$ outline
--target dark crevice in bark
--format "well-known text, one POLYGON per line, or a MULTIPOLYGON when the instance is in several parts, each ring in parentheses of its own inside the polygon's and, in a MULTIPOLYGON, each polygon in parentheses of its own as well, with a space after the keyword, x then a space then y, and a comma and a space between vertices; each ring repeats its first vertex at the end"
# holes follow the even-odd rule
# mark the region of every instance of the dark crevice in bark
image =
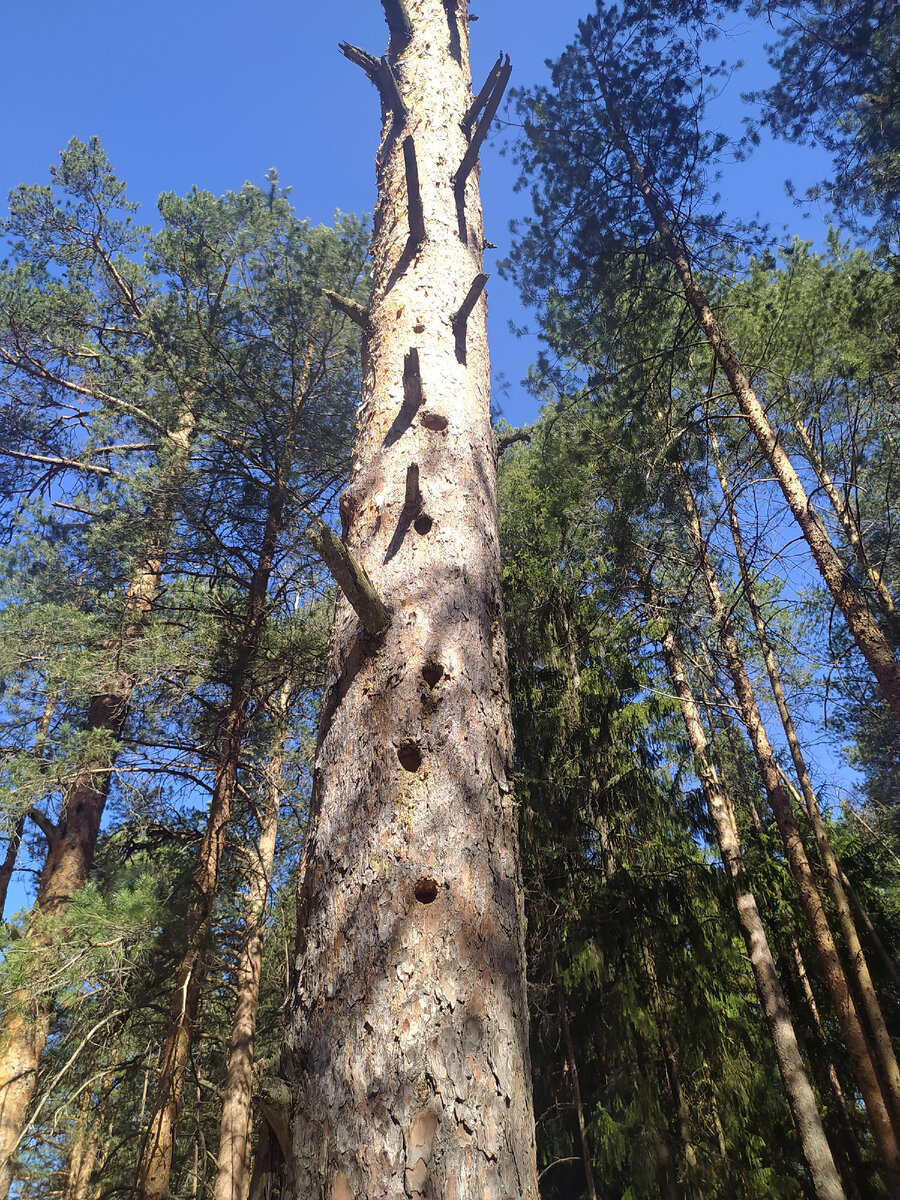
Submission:
POLYGON ((426 237, 424 210, 421 193, 414 139, 408 135, 403 141, 403 149, 407 188, 407 201, 409 232, 408 247, 414 254, 426 237))
POLYGON ((413 462, 407 469, 404 503, 398 521, 396 529, 385 555, 385 564, 394 557, 400 548, 411 525, 415 522, 416 532, 427 533, 431 527, 431 517, 420 517, 423 502, 419 481, 419 466, 413 462), (427 527, 420 527, 423 520, 428 522, 427 527))

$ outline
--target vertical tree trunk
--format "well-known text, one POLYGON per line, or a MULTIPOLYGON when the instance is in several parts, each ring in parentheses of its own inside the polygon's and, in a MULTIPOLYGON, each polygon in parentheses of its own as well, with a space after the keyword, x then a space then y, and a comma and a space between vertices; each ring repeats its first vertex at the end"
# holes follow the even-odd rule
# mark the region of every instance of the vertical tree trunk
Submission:
POLYGON ((367 636, 345 599, 338 603, 320 725, 311 815, 299 895, 297 976, 289 1041, 296 1075, 290 1194, 297 1200, 442 1196, 449 1200, 537 1200, 523 952, 523 923, 496 508, 496 445, 489 418, 489 377, 482 267, 483 234, 476 173, 458 172, 463 159, 472 164, 505 73, 469 139, 462 122, 471 103, 465 0, 383 0, 392 35, 387 63, 400 95, 384 105, 385 128, 379 156, 369 341, 353 473, 341 505, 349 542, 394 615, 380 639, 367 636))
POLYGON ((694 275, 689 249, 668 216, 620 121, 617 109, 603 85, 602 76, 598 80, 620 150, 626 155, 635 185, 647 208, 665 252, 675 270, 687 302, 724 373, 744 419, 759 444, 790 509, 801 530, 824 581, 846 621, 848 629, 872 671, 894 716, 900 721, 900 665, 863 596, 847 572, 786 451, 781 444, 741 364, 694 275))
POLYGON ((900 1138, 900 1071, 847 897, 798 737, 787 703, 777 663, 756 593, 745 550, 736 508, 720 456, 718 442, 714 432, 710 428, 710 442, 722 492, 725 501, 742 582, 770 683, 802 792, 806 811, 811 822, 852 972, 872 1038, 883 1090, 896 1135, 900 1138))
POLYGON ((787 1096, 794 1118, 805 1160, 810 1171, 817 1200, 844 1200, 844 1192, 822 1124, 813 1090, 808 1078, 757 904, 747 881, 738 835, 715 769, 707 755, 707 743, 700 716, 674 636, 667 629, 662 646, 673 688, 679 700, 698 776, 702 784, 723 861, 734 891, 739 919, 745 936, 757 990, 769 1030, 787 1096))
POLYGON ((222 1113, 217 1171, 214 1192, 215 1200, 243 1200, 247 1185, 250 1151, 254 1046, 269 889, 277 835, 282 786, 284 730, 290 693, 290 682, 283 686, 273 718, 276 723, 275 746, 266 768, 266 788, 255 861, 251 866, 245 910, 245 927, 236 974, 237 997, 228 1048, 225 1085, 222 1092, 222 1113))
POLYGON ((99 1094, 95 1094, 91 1087, 85 1090, 77 1127, 73 1136, 67 1169, 64 1200, 88 1200, 91 1178, 101 1153, 103 1126, 108 1100, 114 1081, 114 1076, 111 1072, 103 1082, 99 1094))
POLYGON ((741 713, 798 891, 800 902, 823 968, 824 975, 884 1167, 887 1186, 891 1197, 900 1197, 900 1149, 882 1089, 837 950, 818 889, 758 707, 723 600, 701 525, 696 503, 683 467, 672 463, 672 472, 683 502, 688 533, 707 592, 710 609, 741 713))
POLYGON ((4 917, 9 887, 18 857, 18 852, 24 832, 26 817, 22 816, 18 819, 9 838, 7 849, 3 862, 0 866, 0 922, 4 917))
POLYGON ((649 946, 645 942, 642 947, 642 955, 647 975, 654 1014, 656 1021, 666 1074, 672 1098, 685 1165, 685 1173, 689 1190, 688 1194, 696 1200, 703 1200, 703 1193, 698 1178, 698 1162, 691 1129, 689 1108, 681 1080, 681 1076, 670 1027, 658 981, 654 959, 649 946))
POLYGON ((579 1130, 586 1189, 588 1200, 597 1200, 597 1193, 594 1179, 590 1143, 588 1138, 581 1095, 580 1083, 575 1049, 568 1018, 568 1008, 565 993, 560 978, 556 952, 554 947, 553 960, 553 975, 555 981, 557 1004, 565 1045, 569 1077, 571 1082, 572 1096, 579 1130))
POLYGON ((876 569, 869 558, 861 531, 825 466, 821 456, 816 450, 805 423, 798 418, 793 423, 807 454, 807 458, 828 498, 846 536, 878 599, 883 612, 890 622, 895 635, 900 631, 900 618, 893 599, 880 570, 876 569))
POLYGON ((282 526, 285 493, 275 485, 269 495, 265 526, 257 562, 250 582, 245 619, 234 666, 229 700, 222 718, 217 767, 207 825, 198 853, 192 880, 192 893, 186 920, 187 948, 177 968, 161 1061, 160 1076, 155 1104, 139 1166, 136 1191, 138 1200, 167 1200, 179 1117, 194 1027, 197 1017, 205 972, 204 956, 212 929, 214 905, 225 841, 237 779, 248 708, 247 678, 264 624, 269 579, 282 526))

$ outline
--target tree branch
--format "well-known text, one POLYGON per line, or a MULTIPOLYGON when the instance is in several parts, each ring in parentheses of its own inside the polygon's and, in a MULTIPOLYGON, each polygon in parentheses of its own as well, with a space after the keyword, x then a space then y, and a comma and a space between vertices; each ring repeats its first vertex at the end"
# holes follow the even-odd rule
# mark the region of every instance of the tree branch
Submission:
POLYGON ((485 105, 485 110, 472 137, 459 169, 453 178, 454 189, 459 193, 464 189, 468 176, 475 164, 482 144, 495 115, 511 74, 511 62, 507 54, 505 61, 494 79, 493 74, 488 78, 493 80, 491 90, 485 105))
POLYGON ((58 833, 58 829, 48 817, 37 808, 31 807, 26 814, 31 821, 38 827, 45 837, 48 843, 52 845, 58 833))
POLYGON ((328 569, 362 622, 365 629, 373 637, 384 633, 391 621, 391 611, 381 599, 362 564, 358 562, 346 545, 321 518, 304 509, 312 521, 315 530, 311 537, 328 569))
POLYGON ((341 312, 361 328, 368 337, 373 331, 367 308, 356 301, 338 294, 328 289, 323 289, 323 294, 328 300, 334 309, 341 312))
POLYGON ((476 275, 460 307, 453 316, 451 322, 456 344, 456 355, 458 362, 465 364, 466 358, 466 347, 467 321, 475 305, 480 297, 489 278, 488 274, 482 272, 476 275))

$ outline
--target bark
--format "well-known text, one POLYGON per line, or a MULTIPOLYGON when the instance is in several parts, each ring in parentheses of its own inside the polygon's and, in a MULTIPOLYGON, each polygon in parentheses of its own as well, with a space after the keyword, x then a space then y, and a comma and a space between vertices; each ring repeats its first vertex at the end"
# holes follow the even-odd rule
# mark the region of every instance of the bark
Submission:
POLYGON ((256 856, 249 879, 245 911, 245 931, 236 973, 237 996, 228 1048, 225 1085, 223 1089, 218 1164, 214 1192, 215 1200, 243 1200, 246 1189, 250 1156, 254 1047, 269 890, 276 843, 282 784, 284 729, 291 687, 288 682, 282 689, 278 711, 273 715, 279 726, 276 736, 279 742, 266 767, 266 794, 261 818, 256 856))
POLYGON ((468 146, 461 122, 471 104, 467 5, 461 0, 407 0, 410 35, 392 34, 388 57, 409 114, 402 130, 388 108, 379 156, 371 320, 353 472, 341 505, 347 541, 394 615, 380 639, 369 638, 343 597, 337 607, 318 740, 314 787, 298 900, 298 944, 289 1043, 293 1060, 295 1109, 288 1189, 295 1200, 410 1200, 431 1195, 453 1200, 537 1200, 524 970, 523 923, 497 524, 495 443, 489 420, 489 381, 484 298, 478 298, 462 329, 452 323, 482 266, 483 235, 476 171, 456 187, 451 182, 468 146), (419 203, 424 217, 424 241, 417 236, 419 203))
MULTIPOLYGON (((51 834, 32 913, 24 936, 36 952, 48 951, 54 942, 53 924, 63 917, 74 894, 84 886, 91 868, 102 818, 112 779, 116 744, 120 740, 135 682, 117 666, 122 654, 143 635, 157 594, 162 568, 162 551, 174 510, 175 489, 187 461, 195 420, 193 413, 186 409, 170 437, 173 448, 163 470, 155 495, 151 536, 126 593, 122 632, 110 649, 111 672, 89 704, 85 729, 108 734, 107 750, 102 758, 80 764, 65 792, 60 820, 51 834)), ((14 1170, 13 1156, 21 1138, 36 1083, 38 1066, 49 1034, 50 1008, 47 997, 22 991, 10 998, 0 1022, 0 1200, 7 1200, 14 1170)))
POLYGON ((792 935, 790 939, 791 952, 794 962, 795 972, 812 1019, 816 1037, 817 1046, 815 1054, 811 1056, 813 1062, 823 1062, 825 1087, 819 1084, 823 1097, 828 1090, 834 1098, 834 1111, 837 1116, 839 1147, 843 1150, 852 1173, 859 1180, 864 1179, 866 1173, 852 1121, 850 1107, 838 1075, 832 1056, 827 1048, 829 1039, 817 1003, 797 939, 792 935))
POLYGON ((818 568, 859 649, 871 669, 893 714, 900 722, 900 665, 858 587, 848 574, 789 457, 780 442, 752 386, 740 360, 728 340, 694 274, 690 253, 678 229, 669 218, 620 122, 617 109, 600 83, 612 127, 630 168, 635 185, 648 210, 666 254, 674 268, 686 300, 725 375, 744 420, 760 446, 789 507, 800 528, 818 568))
POLYGON ((747 675, 702 530, 696 503, 683 467, 673 463, 672 472, 682 498, 689 536, 706 589, 710 610, 717 629, 719 641, 735 691, 739 712, 746 728, 798 892, 801 905, 823 968, 824 977, 866 1108, 883 1166, 890 1195, 900 1198, 900 1149, 873 1061, 793 811, 747 675))
POLYGON ((108 1100, 115 1078, 111 1073, 105 1079, 97 1096, 91 1087, 85 1091, 77 1128, 73 1136, 66 1177, 64 1200, 88 1200, 91 1178, 100 1157, 104 1121, 108 1100))
POLYGON ((811 823, 857 990, 872 1038, 884 1096, 889 1109, 895 1133, 900 1137, 900 1071, 841 877, 841 873, 832 848, 783 688, 778 666, 755 590, 744 546, 736 509, 720 456, 716 435, 710 430, 711 446, 727 511, 745 596, 748 603, 770 683, 802 792, 805 809, 811 823))
POLYGON ((707 742, 698 708, 690 687, 682 658, 671 631, 667 630, 663 639, 663 651, 674 690, 679 700, 698 776, 701 782, 723 862, 732 884, 739 919, 744 935, 760 1001, 772 1041, 783 1082, 817 1200, 838 1200, 845 1195, 824 1130, 814 1095, 799 1048, 768 940, 756 902, 747 880, 738 834, 716 770, 707 755, 707 742))
POLYGON ((179 1117, 190 1054, 192 1035, 197 1018, 205 973, 204 955, 212 932, 213 912, 225 840, 236 785, 250 696, 247 690, 247 677, 264 623, 267 588, 283 520, 284 494, 278 485, 271 489, 260 550, 250 584, 245 618, 235 661, 229 699, 222 718, 218 762, 206 828, 193 872, 191 897, 186 920, 187 946, 175 974, 166 1038, 163 1045, 158 1090, 139 1167, 136 1193, 138 1200, 167 1200, 179 1117))
POLYGON ((0 866, 0 922, 4 917, 9 887, 18 857, 18 853, 24 831, 26 817, 22 816, 18 820, 9 838, 7 849, 3 862, 0 866))

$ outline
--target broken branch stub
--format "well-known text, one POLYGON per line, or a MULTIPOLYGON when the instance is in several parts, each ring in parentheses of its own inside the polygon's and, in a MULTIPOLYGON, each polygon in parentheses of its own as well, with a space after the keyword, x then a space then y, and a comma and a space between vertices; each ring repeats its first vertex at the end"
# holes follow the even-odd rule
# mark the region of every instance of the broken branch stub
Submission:
POLYGON ((453 178, 453 187, 458 192, 462 191, 477 159, 481 147, 498 108, 511 74, 512 67, 509 56, 506 54, 504 63, 495 79, 491 76, 493 81, 490 93, 485 105, 484 112, 480 119, 458 170, 453 178))
POLYGON ((451 322, 456 344, 456 358, 461 363, 465 363, 466 357, 466 336, 468 319, 475 305, 480 297, 489 278, 488 274, 481 272, 474 279, 460 308, 454 315, 451 322))
POLYGON ((391 611, 378 594, 363 565, 358 562, 344 542, 319 518, 314 518, 314 530, 311 535, 329 571, 360 619, 367 633, 374 637, 386 632, 391 622, 391 611))
POLYGON ((404 0, 382 0, 382 4, 392 40, 391 51, 395 55, 403 50, 413 36, 413 27, 404 0), (393 46, 394 38, 397 42, 397 46, 393 46))
POLYGON ((366 335, 370 335, 372 330, 367 308, 355 300, 342 296, 328 289, 323 289, 323 294, 334 309, 341 312, 361 328, 366 335))
POLYGON ((503 53, 501 52, 496 62, 489 73, 482 87, 469 108, 460 124, 468 139, 471 137, 471 131, 474 124, 492 92, 500 76, 503 66, 503 53))

